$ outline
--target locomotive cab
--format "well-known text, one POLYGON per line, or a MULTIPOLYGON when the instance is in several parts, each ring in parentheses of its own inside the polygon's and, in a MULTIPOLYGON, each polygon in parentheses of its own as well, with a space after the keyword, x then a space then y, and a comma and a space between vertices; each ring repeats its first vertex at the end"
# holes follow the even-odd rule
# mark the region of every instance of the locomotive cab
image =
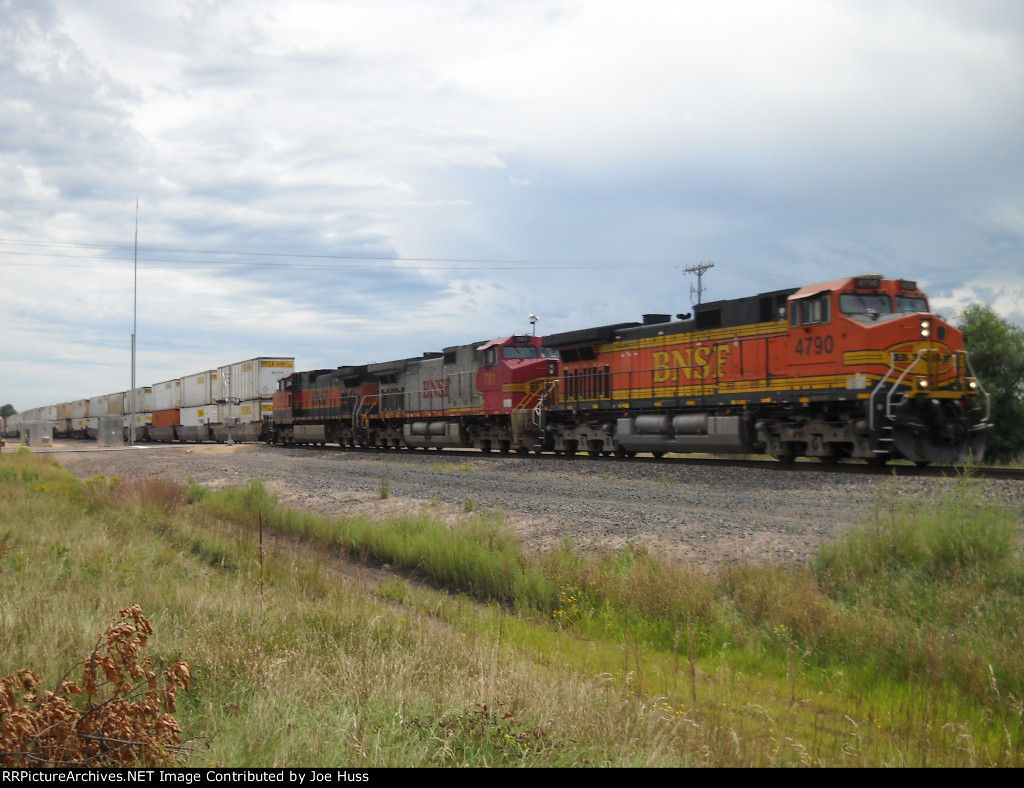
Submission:
POLYGON ((490 341, 476 348, 480 362, 477 374, 477 388, 483 397, 485 414, 501 418, 507 425, 500 431, 484 430, 477 442, 484 449, 495 446, 505 450, 511 449, 541 451, 545 446, 545 405, 550 401, 560 373, 560 363, 557 351, 545 346, 541 337, 533 335, 514 335, 490 341))
POLYGON ((514 335, 509 337, 493 340, 476 348, 480 354, 480 364, 477 383, 478 390, 484 395, 484 410, 489 413, 501 413, 535 407, 549 396, 561 369, 557 350, 543 346, 542 337, 526 335, 514 335))
MULTIPOLYGON (((811 382, 812 391, 806 402, 813 402, 815 381, 835 391, 837 381, 844 380, 848 396, 863 404, 865 418, 857 432, 867 436, 867 447, 874 458, 903 457, 922 464, 934 461, 953 462, 982 458, 988 419, 987 397, 973 374, 960 331, 930 310, 927 298, 914 281, 867 275, 802 289, 789 297, 789 361, 791 373, 811 382)), ((855 456, 865 456, 865 446, 861 443, 855 456)))

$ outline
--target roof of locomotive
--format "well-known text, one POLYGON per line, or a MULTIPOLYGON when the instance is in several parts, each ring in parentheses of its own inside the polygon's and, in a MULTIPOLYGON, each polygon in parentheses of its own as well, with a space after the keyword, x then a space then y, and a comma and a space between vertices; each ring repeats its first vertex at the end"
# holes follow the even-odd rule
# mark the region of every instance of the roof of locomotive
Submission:
POLYGON ((642 324, 634 322, 627 322, 560 333, 544 336, 544 345, 555 349, 589 345, 610 341, 621 329, 636 327, 642 324))
POLYGON ((847 278, 805 286, 794 292, 792 296, 793 299, 799 299, 825 292, 843 289, 849 286, 855 277, 847 277, 847 278))
POLYGON ((475 343, 475 349, 481 351, 494 347, 499 347, 511 342, 515 344, 532 344, 533 335, 529 334, 514 334, 489 340, 483 343, 475 343))
POLYGON ((851 289, 882 289, 892 292, 894 288, 906 292, 922 293, 917 286, 917 282, 898 278, 889 278, 879 274, 864 274, 832 281, 806 286, 798 290, 792 295, 792 299, 800 299, 826 292, 851 289), (874 287, 856 284, 858 280, 877 280, 878 285, 874 287))

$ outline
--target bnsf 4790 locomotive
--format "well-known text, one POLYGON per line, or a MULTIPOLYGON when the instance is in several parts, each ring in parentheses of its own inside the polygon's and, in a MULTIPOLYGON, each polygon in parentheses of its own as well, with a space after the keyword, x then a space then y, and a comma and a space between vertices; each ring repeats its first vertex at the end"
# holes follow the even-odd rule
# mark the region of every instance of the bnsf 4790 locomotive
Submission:
POLYGON ((654 454, 669 452, 768 453, 786 461, 810 455, 828 462, 849 456, 875 462, 901 457, 918 463, 963 461, 983 457, 989 400, 972 374, 960 331, 929 311, 928 299, 915 282, 868 275, 752 297, 697 305, 693 314, 671 322, 668 316, 647 315, 643 324, 618 324, 546 337, 545 344, 561 352, 562 372, 557 391, 546 407, 546 432, 554 450, 654 454))
POLYGON ((640 452, 768 453, 786 461, 807 455, 831 462, 847 456, 878 463, 901 457, 921 464, 983 458, 989 401, 972 374, 960 331, 934 314, 915 282, 870 275, 696 306, 693 316, 646 315, 643 323, 626 323, 567 332, 544 338, 517 336, 457 347, 415 359, 294 374, 282 380, 274 402, 273 432, 276 442, 391 447, 474 447, 482 450, 614 453, 624 457, 640 452))

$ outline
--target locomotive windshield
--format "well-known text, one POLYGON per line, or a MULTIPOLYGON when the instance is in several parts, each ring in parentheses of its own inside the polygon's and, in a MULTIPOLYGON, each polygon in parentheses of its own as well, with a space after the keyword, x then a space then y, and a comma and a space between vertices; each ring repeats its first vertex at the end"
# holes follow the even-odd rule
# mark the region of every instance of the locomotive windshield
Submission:
POLYGON ((535 346, 513 345, 507 345, 502 350, 502 355, 504 359, 523 359, 527 360, 541 358, 559 358, 558 351, 547 347, 539 348, 535 346))
POLYGON ((929 310, 927 298, 916 296, 896 295, 896 301, 897 311, 901 313, 909 313, 928 312, 929 310))
POLYGON ((895 299, 895 309, 890 294, 877 293, 847 293, 839 295, 840 308, 843 314, 853 317, 864 317, 875 320, 882 316, 898 313, 902 314, 924 312, 928 312, 928 303, 926 298, 919 296, 897 295, 895 299))
POLYGON ((843 313, 849 315, 859 315, 876 316, 894 313, 891 298, 888 294, 880 293, 848 293, 840 295, 840 308, 843 313))
POLYGON ((505 359, 536 359, 539 355, 539 348, 532 346, 523 346, 509 345, 502 348, 502 357, 505 359))

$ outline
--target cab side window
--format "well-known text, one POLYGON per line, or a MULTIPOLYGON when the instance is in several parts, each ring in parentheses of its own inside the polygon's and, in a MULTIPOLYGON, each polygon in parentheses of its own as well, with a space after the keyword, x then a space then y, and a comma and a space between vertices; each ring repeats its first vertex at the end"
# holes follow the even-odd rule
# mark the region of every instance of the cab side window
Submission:
POLYGON ((801 325, 805 326, 828 323, 830 319, 830 303, 828 294, 805 299, 791 303, 791 326, 796 327, 801 325))

